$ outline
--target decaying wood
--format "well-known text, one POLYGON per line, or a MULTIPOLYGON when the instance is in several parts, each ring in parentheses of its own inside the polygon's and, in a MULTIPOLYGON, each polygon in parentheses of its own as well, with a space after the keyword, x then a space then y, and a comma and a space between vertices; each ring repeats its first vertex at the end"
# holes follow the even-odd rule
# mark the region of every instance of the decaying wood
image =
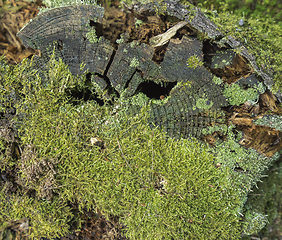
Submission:
MULTIPOLYGON (((193 136, 202 137, 203 129, 207 129, 215 124, 226 124, 231 121, 238 126, 244 126, 253 129, 252 116, 245 118, 231 117, 222 113, 227 108, 232 109, 223 93, 224 84, 214 82, 214 76, 219 77, 229 84, 236 83, 244 89, 255 88, 262 83, 268 86, 271 82, 271 78, 260 70, 256 64, 255 59, 240 42, 229 36, 225 37, 217 28, 198 8, 190 9, 183 6, 177 1, 163 1, 166 6, 166 13, 176 19, 174 23, 165 22, 157 18, 151 24, 152 15, 155 9, 151 3, 146 5, 134 5, 130 10, 145 22, 141 27, 132 26, 127 29, 127 33, 119 34, 121 39, 112 39, 107 32, 110 26, 105 26, 108 20, 103 19, 104 11, 101 7, 87 5, 56 8, 42 13, 18 33, 24 44, 40 50, 42 57, 36 59, 37 68, 43 68, 47 63, 50 55, 53 51, 57 59, 61 58, 66 63, 73 74, 79 74, 87 69, 92 74, 91 78, 104 90, 111 88, 118 93, 130 97, 141 92, 150 97, 150 88, 154 89, 154 85, 171 86, 171 91, 154 93, 152 98, 159 99, 157 103, 152 104, 150 115, 153 123, 162 126, 173 137, 184 137, 193 136), (97 35, 95 41, 90 41, 88 33, 94 29, 97 35), (210 40, 201 41, 197 39, 197 33, 205 34, 210 40), (136 39, 142 31, 143 35, 142 39, 136 39), (194 65, 190 66, 187 60, 194 61, 194 65), (156 21, 158 24, 154 31, 149 27, 156 26, 156 21), (81 63, 85 63, 85 68, 81 69, 81 63)), ((275 96, 271 97, 265 93, 261 96, 260 101, 268 106, 270 110, 275 110, 276 102, 275 96)), ((265 108, 260 108, 259 102, 256 107, 243 105, 244 111, 252 111, 252 115, 257 115, 265 108)), ((122 13, 123 18, 131 24, 134 15, 122 13)), ((250 131, 245 131, 245 136, 250 135, 248 139, 253 139, 254 133, 250 131)), ((121 33, 120 29, 116 30, 121 33)))

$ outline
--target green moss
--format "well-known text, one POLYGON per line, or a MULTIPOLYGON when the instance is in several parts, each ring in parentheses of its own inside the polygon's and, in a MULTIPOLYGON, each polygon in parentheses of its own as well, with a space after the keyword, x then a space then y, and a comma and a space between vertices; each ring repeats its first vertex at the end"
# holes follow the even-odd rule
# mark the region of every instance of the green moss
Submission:
MULTIPOLYGON (((169 138, 161 129, 149 127, 147 122, 149 107, 144 101, 139 115, 131 116, 121 103, 127 104, 123 98, 114 106, 106 105, 100 106, 94 101, 75 101, 70 94, 72 89, 82 87, 86 84, 86 77, 72 76, 63 62, 50 59, 49 70, 46 74, 49 82, 42 82, 38 76, 32 75, 28 78, 9 78, 1 80, 1 89, 9 89, 1 93, 1 99, 6 99, 16 88, 19 99, 15 104, 11 98, 9 104, 14 104, 17 110, 15 122, 23 151, 21 158, 16 160, 18 184, 23 191, 10 194, 8 186, 0 193, 0 223, 28 216, 30 220, 30 233, 32 237, 52 237, 67 233, 71 224, 80 224, 80 213, 71 213, 70 203, 76 203, 81 212, 97 207, 108 217, 112 215, 119 216, 121 222, 127 226, 126 235, 132 239, 183 239, 200 238, 209 234, 210 239, 238 239, 240 232, 239 216, 235 214, 240 203, 236 191, 225 186, 229 174, 227 168, 223 171, 214 167, 213 158, 207 147, 196 140, 177 140, 169 138), (102 139, 104 149, 90 141, 94 138, 102 139), (9 88, 9 83, 13 83, 14 87, 9 88), (8 192, 10 200, 6 202, 8 192)), ((15 68, 19 73, 24 65, 15 68)), ((8 68, 4 67, 4 76, 8 68)), ((4 183, 0 178, 1 187, 4 183)))
POLYGON ((198 67, 198 66, 202 66, 203 64, 203 62, 195 55, 190 57, 187 59, 187 65, 189 68, 193 68, 194 69, 198 67))
POLYGON ((26 217, 29 221, 29 229, 27 233, 30 238, 37 238, 43 236, 50 238, 59 237, 66 234, 70 232, 70 226, 73 215, 70 208, 64 200, 56 198, 51 202, 44 200, 39 200, 29 197, 25 195, 21 196, 17 194, 8 194, 5 192, 6 188, 5 186, 0 193, 0 226, 7 222, 11 220, 19 220, 26 217))
POLYGON ((282 17, 281 10, 282 6, 280 1, 274 0, 263 0, 259 1, 251 0, 244 1, 244 5, 240 0, 215 0, 211 2, 204 0, 197 0, 196 2, 199 7, 204 7, 216 11, 216 10, 220 12, 224 9, 225 11, 232 12, 244 19, 245 21, 251 17, 256 18, 267 17, 271 17, 279 24, 281 24, 282 17))

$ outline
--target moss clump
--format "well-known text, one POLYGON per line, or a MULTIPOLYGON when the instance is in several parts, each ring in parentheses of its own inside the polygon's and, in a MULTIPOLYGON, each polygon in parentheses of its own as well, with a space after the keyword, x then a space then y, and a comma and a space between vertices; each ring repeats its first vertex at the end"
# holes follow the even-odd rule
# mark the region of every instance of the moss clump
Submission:
MULTIPOLYGON (((45 74, 48 82, 42 82, 38 75, 32 74, 24 78, 19 74, 30 64, 26 60, 21 66, 3 67, 1 74, 9 77, 18 73, 17 77, 1 78, 1 104, 3 117, 10 105, 18 109, 12 121, 18 131, 19 141, 22 151, 20 158, 13 159, 14 165, 10 168, 14 173, 17 180, 18 190, 13 190, 0 178, 1 187, 6 186, 0 194, 0 220, 1 224, 10 220, 27 217, 30 221, 29 235, 35 238, 61 236, 68 232, 73 224, 79 226, 82 212, 98 208, 105 216, 116 215, 127 227, 126 235, 132 239, 199 239, 208 234, 211 239, 238 239, 240 231, 240 222, 236 212, 240 203, 236 191, 232 188, 226 188, 229 172, 227 167, 223 171, 214 167, 213 158, 208 148, 194 139, 188 140, 175 140, 170 138, 160 129, 149 127, 147 121, 148 105, 143 107, 137 116, 128 115, 126 99, 122 99, 114 106, 107 105, 101 106, 94 101, 75 101, 71 94, 72 89, 85 86, 87 82, 85 75, 74 77, 62 62, 51 59, 49 63, 49 69, 45 74), (77 205, 81 213, 72 210, 71 203, 77 205), (96 145, 92 139, 100 139, 103 144, 96 145), (18 98, 16 103, 12 97, 12 93, 18 98)), ((10 166, 1 162, 1 170, 10 166)))
POLYGON ((195 55, 187 59, 187 66, 190 68, 196 69, 198 67, 203 65, 203 62, 195 55))

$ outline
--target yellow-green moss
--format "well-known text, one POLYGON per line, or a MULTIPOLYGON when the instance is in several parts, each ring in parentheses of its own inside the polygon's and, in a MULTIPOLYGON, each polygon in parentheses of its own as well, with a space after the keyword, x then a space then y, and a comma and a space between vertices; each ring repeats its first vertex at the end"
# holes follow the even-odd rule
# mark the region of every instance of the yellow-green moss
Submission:
POLYGON ((187 59, 187 65, 189 68, 193 68, 194 69, 198 67, 198 66, 202 66, 203 64, 202 60, 201 62, 200 59, 195 55, 187 59))
MULTIPOLYGON (((80 210, 98 208, 107 216, 116 214, 127 227, 126 235, 132 239, 183 239, 200 238, 209 235, 211 239, 238 239, 240 232, 239 216, 237 213, 240 202, 237 192, 226 186, 229 174, 228 167, 223 170, 214 167, 214 158, 207 147, 196 140, 177 140, 169 138, 161 129, 149 127, 147 121, 149 106, 144 105, 138 115, 130 116, 125 108, 117 108, 120 103, 115 106, 105 105, 101 107, 94 101, 75 101, 70 94, 72 89, 82 87, 86 80, 85 76, 73 77, 62 61, 51 60, 47 74, 48 82, 42 82, 39 76, 31 75, 27 78, 14 78, 1 79, 1 89, 9 89, 1 92, 1 108, 4 112, 8 103, 18 108, 14 123, 17 127, 23 153, 21 159, 16 160, 18 183, 22 190, 21 194, 15 193, 8 196, 11 200, 5 202, 7 191, 1 191, 0 219, 2 223, 17 218, 28 217, 30 221, 30 231, 33 237, 52 237, 65 234, 73 223, 79 224, 79 213, 70 213, 70 202, 77 203, 80 210), (92 145, 91 138, 98 138, 104 143, 104 147, 92 145), (15 104, 13 98, 6 98, 16 90, 18 100, 15 104), (34 191, 32 196, 27 194, 30 190, 34 191), (57 224, 55 229, 53 220, 57 224)), ((21 72, 25 65, 13 67, 15 73, 21 72)), ((7 75, 5 66, 2 74, 7 75)), ((125 104, 126 100, 119 100, 125 104)), ((2 178, 0 184, 4 186, 2 178)))
POLYGON ((67 202, 62 199, 54 198, 53 201, 49 202, 43 199, 37 200, 39 199, 32 198, 25 195, 21 196, 18 194, 8 194, 5 192, 6 186, 0 191, 0 226, 7 222, 11 220, 20 220, 27 217, 29 224, 29 229, 26 231, 30 239, 37 238, 37 240, 40 236, 44 236, 48 238, 61 237, 59 236, 65 235, 70 232, 70 223, 74 216, 71 210, 71 207, 67 206, 67 202))

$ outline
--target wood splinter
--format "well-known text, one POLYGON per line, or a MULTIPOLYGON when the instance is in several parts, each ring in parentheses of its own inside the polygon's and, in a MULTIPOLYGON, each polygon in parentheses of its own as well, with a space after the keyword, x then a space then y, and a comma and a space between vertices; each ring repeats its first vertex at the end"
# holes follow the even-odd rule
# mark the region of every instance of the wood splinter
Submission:
POLYGON ((151 46, 155 48, 158 47, 165 45, 176 33, 177 31, 189 23, 186 21, 181 21, 169 29, 164 33, 158 35, 151 38, 150 39, 149 41, 151 46))

